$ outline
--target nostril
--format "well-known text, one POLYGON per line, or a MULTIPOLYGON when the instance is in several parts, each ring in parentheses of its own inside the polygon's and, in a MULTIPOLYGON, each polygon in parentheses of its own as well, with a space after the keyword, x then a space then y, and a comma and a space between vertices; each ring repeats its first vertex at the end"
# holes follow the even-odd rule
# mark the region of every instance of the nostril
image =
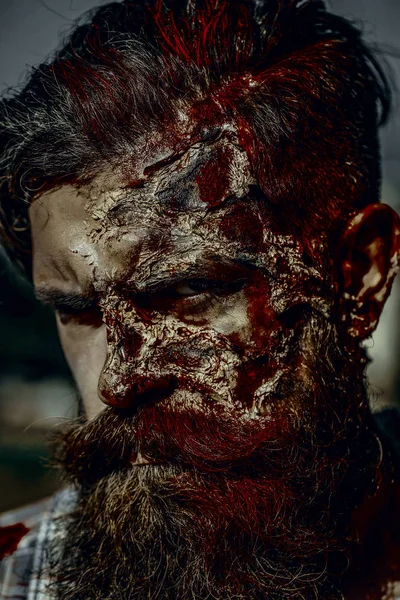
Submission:
POLYGON ((100 380, 98 391, 99 395, 103 402, 115 408, 136 408, 149 402, 158 402, 172 393, 176 387, 176 381, 174 377, 163 377, 155 379, 143 376, 135 376, 128 379, 123 383, 121 382, 115 387, 100 380))
POLYGON ((172 392, 176 385, 175 378, 169 377, 160 378, 153 380, 146 377, 141 377, 136 384, 136 391, 137 395, 158 394, 169 392, 172 392))

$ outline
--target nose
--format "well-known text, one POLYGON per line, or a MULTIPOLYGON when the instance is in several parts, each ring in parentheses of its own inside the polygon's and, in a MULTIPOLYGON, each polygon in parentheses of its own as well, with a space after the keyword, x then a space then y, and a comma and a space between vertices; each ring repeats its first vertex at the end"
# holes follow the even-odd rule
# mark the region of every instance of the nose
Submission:
POLYGON ((145 403, 159 401, 171 394, 176 387, 176 378, 168 373, 157 371, 157 366, 154 361, 154 357, 160 342, 158 332, 161 326, 149 312, 139 308, 131 301, 118 301, 118 310, 113 306, 103 309, 106 320, 107 330, 107 356, 99 378, 97 392, 100 399, 106 404, 115 408, 136 409, 145 403), (150 363, 156 367, 152 369, 150 363))
POLYGON ((106 362, 101 373, 98 384, 98 394, 101 400, 106 404, 115 408, 134 409, 148 402, 159 401, 171 394, 175 388, 176 383, 173 377, 157 377, 151 374, 147 376, 135 374, 135 365, 127 359, 126 354, 118 352, 109 357, 106 362))
POLYGON ((175 388, 175 382, 169 378, 151 379, 144 376, 136 376, 129 379, 117 388, 113 386, 105 385, 103 381, 99 382, 99 388, 98 392, 101 399, 104 403, 115 408, 136 409, 147 403, 159 401, 171 394, 175 388))

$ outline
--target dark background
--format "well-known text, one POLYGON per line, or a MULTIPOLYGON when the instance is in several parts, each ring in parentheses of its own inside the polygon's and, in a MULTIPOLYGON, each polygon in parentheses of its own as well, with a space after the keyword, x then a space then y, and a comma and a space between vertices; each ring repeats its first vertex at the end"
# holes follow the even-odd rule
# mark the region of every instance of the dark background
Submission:
MULTIPOLYGON (((30 502, 49 493, 58 485, 50 470, 46 469, 47 454, 44 438, 65 419, 73 417, 76 412, 76 395, 70 375, 59 347, 52 313, 34 300, 29 284, 13 273, 0 250, 0 511, 30 502)), ((0 0, 0 91, 5 94, 9 93, 8 89, 21 83, 28 68, 44 60, 59 43, 61 37, 69 31, 75 20, 87 9, 107 3, 89 0, 0 0)), ((374 410, 391 403, 398 403, 400 399, 400 318, 400 281, 399 277, 373 340, 366 342, 373 362, 369 369, 371 401, 374 410)), ((396 85, 400 88, 400 60, 392 56, 397 47, 400 57, 400 0, 332 0, 329 4, 333 10, 354 20, 361 25, 367 39, 389 53, 387 57, 396 85)), ((397 96, 394 116, 382 133, 383 170, 384 174, 382 200, 400 210, 400 102, 397 96)))

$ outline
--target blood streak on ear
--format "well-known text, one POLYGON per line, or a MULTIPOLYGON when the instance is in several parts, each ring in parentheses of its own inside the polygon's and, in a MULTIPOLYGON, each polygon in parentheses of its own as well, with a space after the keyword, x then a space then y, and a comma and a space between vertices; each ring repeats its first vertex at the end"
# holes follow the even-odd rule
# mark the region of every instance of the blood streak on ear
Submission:
POLYGON ((400 220, 398 215, 388 206, 384 204, 371 204, 354 216, 348 225, 342 237, 340 260, 342 272, 343 291, 342 304, 342 320, 347 323, 348 332, 354 337, 363 339, 371 335, 377 325, 383 307, 390 293, 394 278, 399 269, 400 245, 400 220))

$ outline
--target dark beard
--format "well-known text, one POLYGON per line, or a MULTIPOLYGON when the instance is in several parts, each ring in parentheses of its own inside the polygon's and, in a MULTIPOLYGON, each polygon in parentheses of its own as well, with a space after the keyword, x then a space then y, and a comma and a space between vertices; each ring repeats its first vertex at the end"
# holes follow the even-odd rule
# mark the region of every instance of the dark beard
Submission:
POLYGON ((240 421, 234 413, 206 404, 198 413, 162 403, 145 406, 134 415, 108 409, 89 424, 73 426, 58 437, 56 457, 68 480, 78 485, 81 500, 75 512, 58 525, 68 531, 63 548, 48 547, 54 596, 64 600, 203 599, 229 600, 314 598, 341 599, 341 578, 352 559, 351 515, 368 493, 374 493, 380 453, 366 399, 359 359, 354 363, 338 349, 335 330, 321 318, 312 317, 304 329, 302 340, 304 362, 314 367, 300 380, 292 377, 281 383, 279 394, 285 398, 271 417, 240 421), (133 466, 129 463, 139 446, 143 454, 160 464, 133 466), (320 355, 325 360, 315 364, 320 355))

